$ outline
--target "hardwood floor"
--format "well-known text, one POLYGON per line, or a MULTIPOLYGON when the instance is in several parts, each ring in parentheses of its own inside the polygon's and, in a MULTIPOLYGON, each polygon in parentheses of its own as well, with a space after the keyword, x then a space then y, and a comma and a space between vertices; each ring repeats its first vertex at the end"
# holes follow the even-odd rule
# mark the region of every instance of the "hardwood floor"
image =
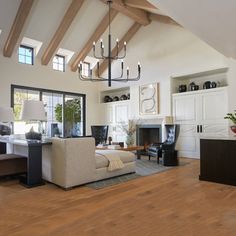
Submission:
POLYGON ((236 235, 236 187, 200 181, 198 180, 199 168, 199 160, 194 160, 184 159, 188 164, 154 175, 137 179, 114 186, 99 190, 88 189, 87 187, 79 187, 69 191, 65 191, 53 185, 49 184, 35 188, 29 189, 24 188, 15 181, 0 181, 0 235, 9 236, 26 236, 51 235, 55 236, 88 235, 115 235, 119 236, 132 235, 139 235, 144 236, 149 235, 192 236, 209 236, 236 235))

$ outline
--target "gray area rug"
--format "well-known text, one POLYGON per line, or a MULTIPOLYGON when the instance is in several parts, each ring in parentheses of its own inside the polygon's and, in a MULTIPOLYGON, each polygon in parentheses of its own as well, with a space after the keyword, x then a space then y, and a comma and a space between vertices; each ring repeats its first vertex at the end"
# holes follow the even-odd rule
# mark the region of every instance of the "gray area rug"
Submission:
POLYGON ((156 159, 157 158, 153 158, 149 161, 147 156, 142 156, 140 160, 137 159, 136 162, 136 173, 130 174, 128 174, 112 178, 91 183, 84 185, 90 188, 96 189, 100 189, 106 187, 114 185, 138 178, 143 177, 141 176, 146 176, 162 172, 170 169, 175 167, 167 167, 162 165, 160 160, 160 164, 158 166, 156 159))

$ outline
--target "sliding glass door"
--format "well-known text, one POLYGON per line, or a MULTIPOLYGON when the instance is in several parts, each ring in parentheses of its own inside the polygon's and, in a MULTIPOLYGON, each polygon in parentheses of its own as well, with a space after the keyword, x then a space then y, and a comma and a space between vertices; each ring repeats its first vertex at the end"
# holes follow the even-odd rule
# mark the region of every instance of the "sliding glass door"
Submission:
POLYGON ((59 91, 48 90, 21 86, 16 85, 12 85, 11 90, 11 103, 14 110, 15 117, 14 128, 14 134, 22 134, 29 131, 29 126, 31 127, 33 125, 36 131, 38 123, 28 125, 24 122, 20 120, 20 114, 22 106, 24 100, 42 100, 44 104, 47 117, 47 122, 43 123, 43 133, 47 136, 51 137, 58 136, 63 137, 82 136, 86 135, 85 132, 85 108, 86 96, 83 94, 78 94, 59 91))

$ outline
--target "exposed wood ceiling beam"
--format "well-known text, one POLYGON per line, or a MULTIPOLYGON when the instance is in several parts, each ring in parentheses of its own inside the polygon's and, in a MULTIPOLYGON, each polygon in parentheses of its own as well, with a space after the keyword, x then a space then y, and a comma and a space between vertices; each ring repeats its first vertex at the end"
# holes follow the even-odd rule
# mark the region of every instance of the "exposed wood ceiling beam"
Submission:
POLYGON ((4 56, 7 57, 11 57, 15 47, 17 43, 23 28, 25 23, 33 4, 34 0, 22 0, 19 7, 15 18, 9 34, 4 46, 3 53, 4 56))
POLYGON ((155 21, 156 21, 167 24, 171 24, 175 25, 180 26, 178 23, 171 18, 167 16, 156 14, 150 13, 149 16, 150 20, 155 21))
POLYGON ((146 8, 153 9, 157 9, 157 8, 146 0, 126 0, 124 1, 126 5, 137 8, 146 9, 146 8))
POLYGON ((54 35, 44 53, 41 59, 41 63, 44 65, 47 65, 55 53, 59 45, 66 33, 74 19, 81 7, 84 1, 85 0, 73 0, 70 5, 54 35))
MULTIPOLYGON (((134 23, 122 38, 119 43, 120 47, 119 46, 118 52, 120 52, 124 47, 124 42, 127 42, 128 43, 139 29, 140 29, 141 25, 138 23, 134 23)), ((108 65, 107 60, 105 60, 101 63, 99 71, 100 75, 106 70, 108 65)), ((117 51, 115 46, 115 48, 113 48, 112 53, 113 58, 115 56, 117 51)), ((96 73, 97 75, 97 72, 96 73)))
MULTIPOLYGON (((136 22, 142 25, 147 25, 151 22, 150 21, 148 17, 147 12, 143 10, 130 7, 125 5, 123 1, 121 0, 113 0, 111 7, 116 10, 125 15, 131 18, 136 22)), ((107 3, 107 0, 101 0, 102 2, 107 3)))
MULTIPOLYGON (((109 13, 107 13, 98 26, 95 31, 85 45, 78 55, 74 60, 71 65, 71 70, 75 72, 77 70, 79 62, 82 61, 83 61, 93 47, 93 42, 97 42, 101 36, 105 31, 107 28, 109 24, 109 13)), ((118 13, 116 10, 111 9, 111 13, 110 17, 111 23, 115 17, 118 13)))

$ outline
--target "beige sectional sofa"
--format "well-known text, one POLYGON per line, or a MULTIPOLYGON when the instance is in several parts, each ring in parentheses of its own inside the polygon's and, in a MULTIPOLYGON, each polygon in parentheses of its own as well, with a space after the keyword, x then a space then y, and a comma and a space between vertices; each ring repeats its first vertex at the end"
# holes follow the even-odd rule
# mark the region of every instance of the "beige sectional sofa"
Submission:
POLYGON ((115 153, 119 155, 120 158, 124 164, 124 167, 121 169, 113 171, 108 171, 108 160, 103 156, 95 153, 95 142, 94 138, 90 137, 82 137, 80 138, 66 138, 68 139, 53 138, 52 141, 53 144, 49 146, 43 146, 43 154, 42 163, 43 179, 65 188, 69 188, 91 182, 112 177, 129 173, 135 172, 135 157, 133 153, 125 151, 114 150, 115 153))

